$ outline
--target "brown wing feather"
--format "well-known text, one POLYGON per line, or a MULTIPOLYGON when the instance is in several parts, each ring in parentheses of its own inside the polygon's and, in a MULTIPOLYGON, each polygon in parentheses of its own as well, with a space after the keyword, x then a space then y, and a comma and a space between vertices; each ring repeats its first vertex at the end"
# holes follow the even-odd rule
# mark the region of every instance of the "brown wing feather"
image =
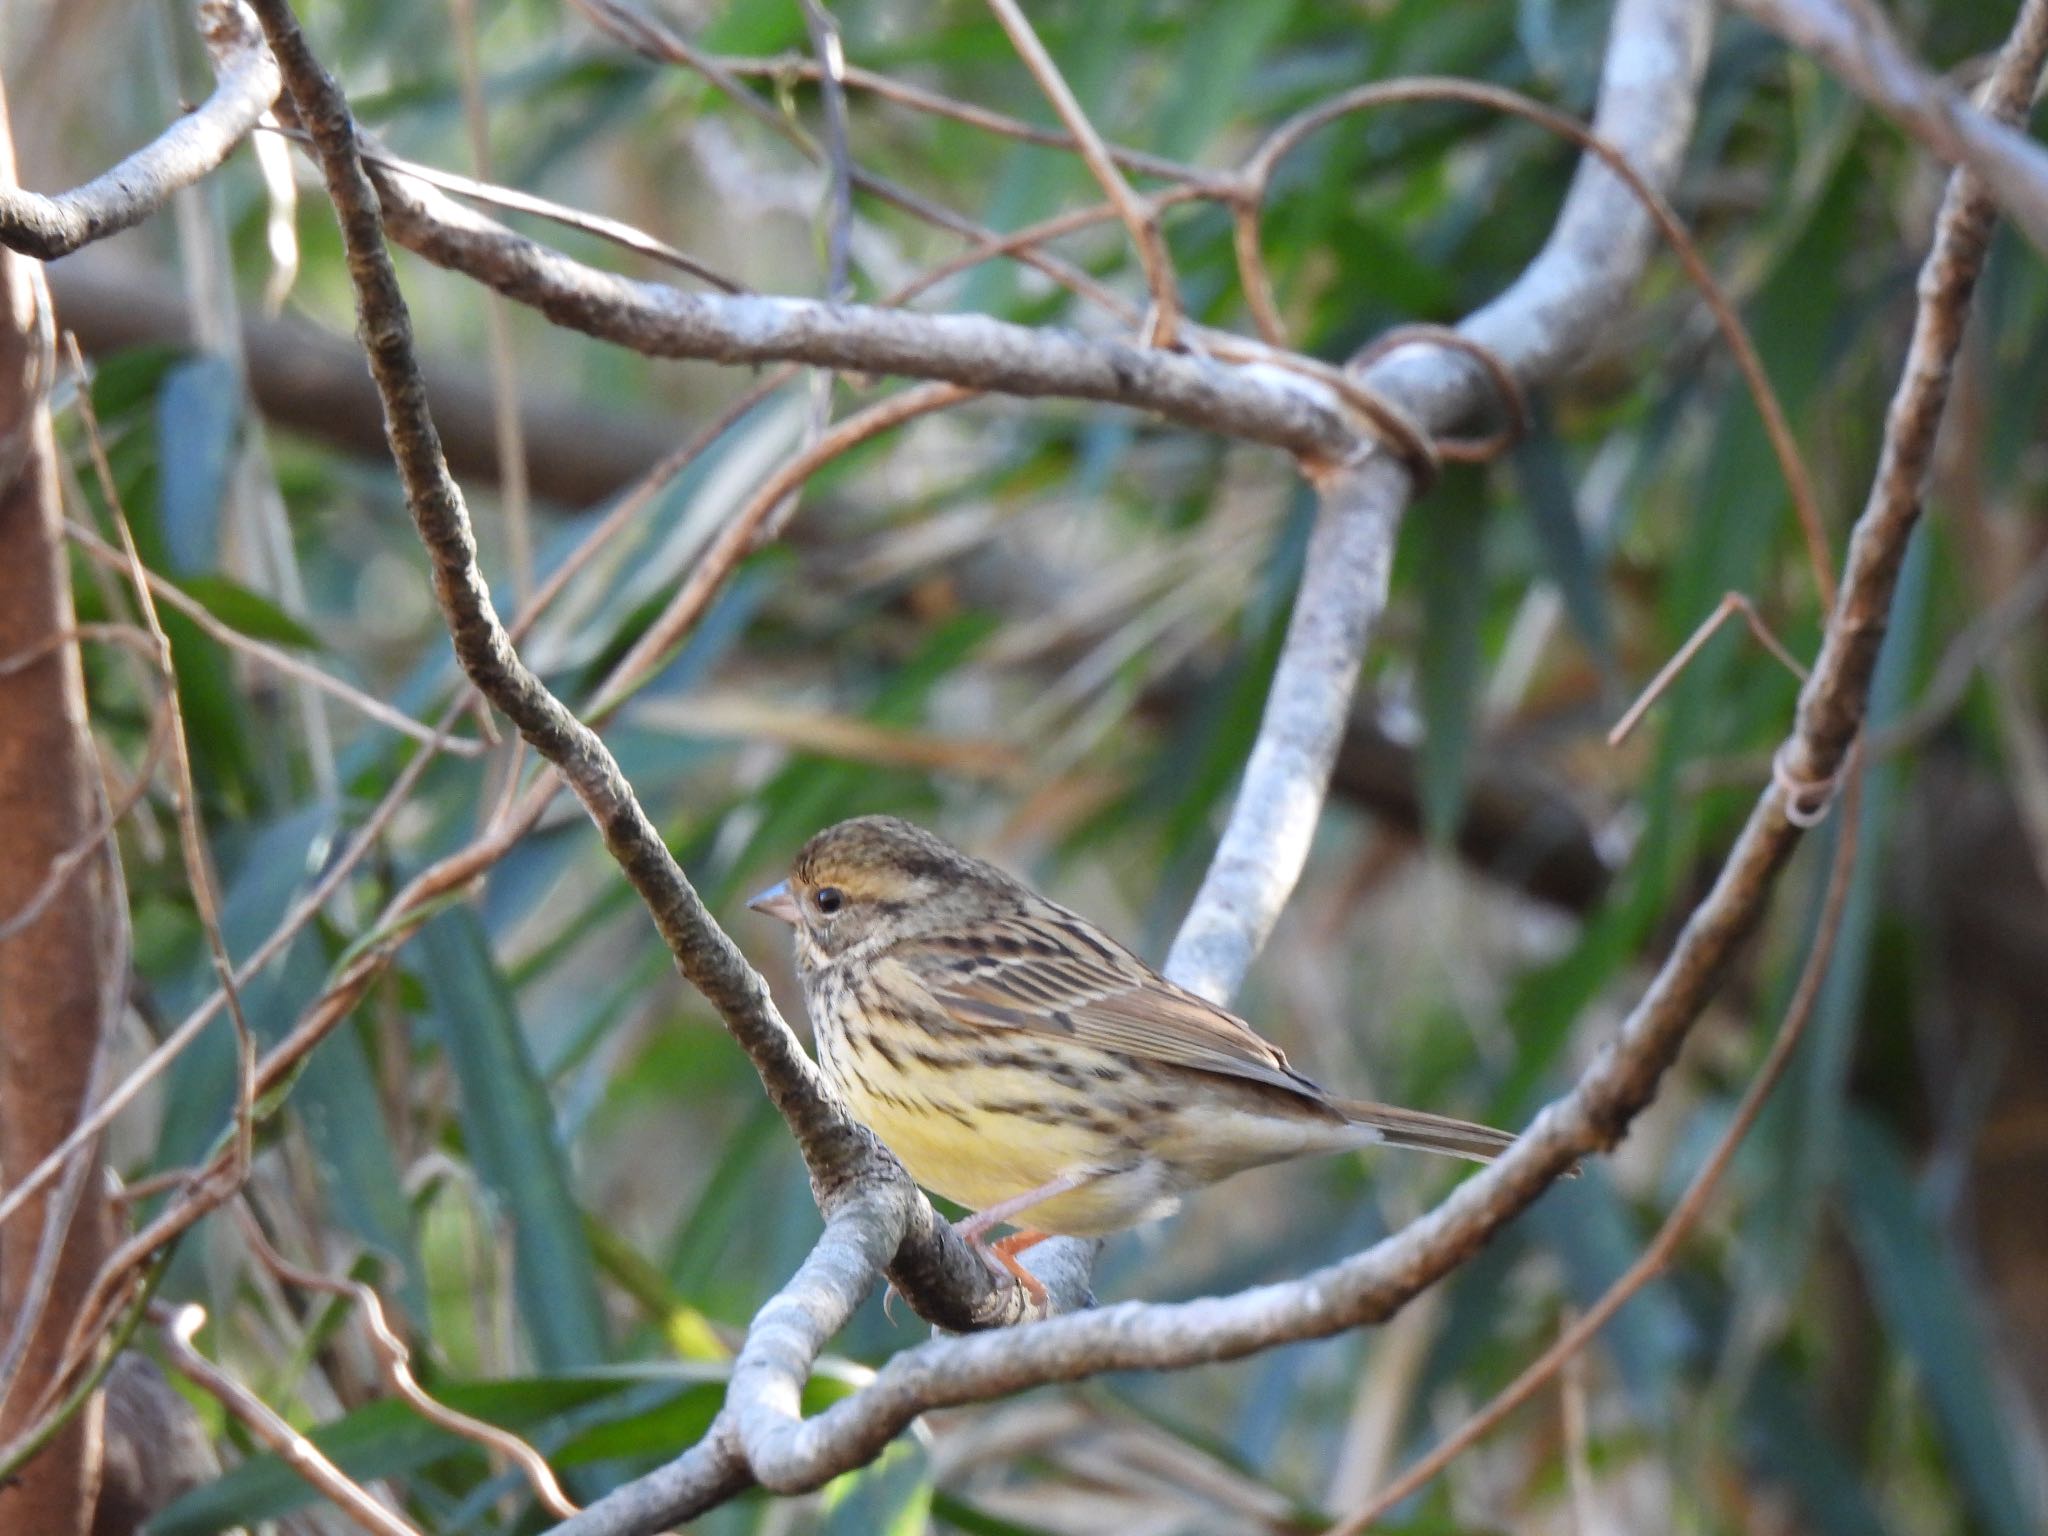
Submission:
POLYGON ((1324 1103, 1324 1091, 1292 1069, 1282 1051, 1232 1014, 1174 984, 1075 916, 1048 903, 1044 912, 1017 916, 985 926, 971 942, 935 938, 897 946, 890 955, 912 971, 938 1004, 963 1023, 979 1027, 1051 1035, 1107 1051, 1266 1083, 1324 1103))

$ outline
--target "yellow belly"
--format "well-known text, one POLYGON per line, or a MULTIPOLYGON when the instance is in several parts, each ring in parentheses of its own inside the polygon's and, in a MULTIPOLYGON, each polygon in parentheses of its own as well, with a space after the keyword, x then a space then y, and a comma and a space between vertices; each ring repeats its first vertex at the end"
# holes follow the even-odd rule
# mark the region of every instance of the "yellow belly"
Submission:
MULTIPOLYGON (((936 1109, 917 1109, 855 1093, 848 1096, 855 1113, 897 1156, 920 1185, 971 1210, 980 1210, 1047 1184, 1072 1172, 1099 1166, 1103 1149, 1098 1138, 1082 1129, 1033 1122, 1011 1115, 966 1113, 966 1123, 936 1109)), ((1034 1210, 1034 1216, 1046 1215, 1053 1202, 1034 1210)))
POLYGON ((1132 1123, 1110 1087, 1064 1083, 1015 1060, 1016 1051, 995 1051, 1010 1064, 979 1064, 972 1042, 939 1047, 924 1041, 883 1052, 835 1030, 819 1036, 819 1060, 859 1121, 875 1133, 922 1187, 976 1212, 1076 1173, 1102 1175, 1018 1214, 1016 1226, 1067 1235, 1092 1236, 1118 1231, 1170 1209, 1173 1201, 1158 1181, 1162 1172, 1131 1139, 1132 1123), (912 1049, 947 1058, 943 1068, 917 1060, 912 1049))

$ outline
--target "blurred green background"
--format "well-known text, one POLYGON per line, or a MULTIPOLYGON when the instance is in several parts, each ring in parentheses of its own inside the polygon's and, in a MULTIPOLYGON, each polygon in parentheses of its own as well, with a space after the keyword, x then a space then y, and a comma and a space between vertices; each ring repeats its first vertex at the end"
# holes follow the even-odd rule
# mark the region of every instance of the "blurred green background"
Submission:
MULTIPOLYGON (((1630 1303, 1586 1357, 1582 1498, 1556 1390, 1546 1392, 1389 1522, 1398 1531, 2029 1532, 2041 1529, 2048 1344, 2048 810, 2041 604, 2048 291, 2037 255, 2001 234, 1964 355, 1928 523, 1914 543, 1880 674, 1856 888, 1810 1040, 1677 1268, 1630 1303)), ((1345 1091, 1516 1125, 1565 1085, 1633 1000, 1763 782, 1797 683, 1731 625, 1619 751, 1604 729, 1727 590, 1749 593, 1796 655, 1816 644, 1817 599, 1757 413, 1677 264, 1666 258, 1508 460, 1452 470, 1408 520, 1385 621, 1306 878, 1239 1003, 1310 1074, 1345 1091)), ((739 905, 815 828, 857 812, 898 811, 1014 868, 1159 959, 1200 878, 1254 731, 1313 511, 1283 459, 1098 408, 991 400, 901 430, 834 465, 607 737, 698 887, 801 1018, 782 931, 739 905)), ((260 1161, 252 1198, 292 1253, 378 1281, 437 1394, 531 1437, 586 1497, 686 1445, 711 1417, 731 1342, 819 1230, 799 1161, 739 1052, 686 986, 579 812, 565 801, 469 901, 447 907, 297 1081, 260 1161)), ((1762 936, 1629 1140, 1388 1327, 1178 1375, 1122 1376, 933 1418, 874 1466, 795 1503, 752 1496, 702 1521, 704 1531, 1188 1532, 1313 1529, 1361 1499, 1507 1380, 1631 1261, 1713 1141, 1769 1037, 1811 936, 1832 828, 1789 871, 1762 936)), ((148 560, 218 614, 430 719, 456 678, 394 478, 338 395, 294 417, 277 400, 318 348, 269 317, 271 204, 247 149, 170 215, 53 270, 62 321, 86 339, 116 475, 148 560)), ((1867 487, 1941 174, 1920 151, 1749 24, 1720 22, 1679 204, 1748 322, 1813 468, 1837 546, 1867 487)), ((1031 14, 1097 124, 1118 142, 1221 168, 1289 113, 1351 84, 1406 74, 1462 74, 1587 113, 1611 7, 1571 0, 1448 6, 1425 0, 1055 0, 1031 14)), ((790 145, 687 72, 634 59, 552 0, 477 6, 472 34, 493 179, 638 224, 760 291, 818 294, 824 282, 823 178, 790 145)), ((1455 320, 1508 284, 1543 240, 1575 160, 1568 146, 1462 106, 1414 106, 1343 121, 1286 161, 1263 221, 1268 261, 1296 345, 1336 361, 1391 324, 1455 320)), ((416 749, 169 620, 232 949, 254 949, 416 749)), ((437 1534, 542 1528, 524 1485, 387 1398, 347 1309, 279 1287, 215 1219, 178 1251, 165 1290, 210 1309, 201 1345, 437 1534)), ((535 451, 575 444, 590 461, 507 495, 484 413, 465 432, 486 569, 515 617, 519 527, 544 575, 654 462, 756 379, 629 355, 507 310, 504 341, 535 451)), ((53 189, 107 164, 208 88, 184 7, 167 0, 9 4, 0 33, 25 182, 53 189)), ((1100 1296, 1182 1298, 1294 1275, 1366 1245, 1447 1187, 1442 1165, 1388 1154, 1253 1174, 1106 1251, 1100 1296)), ((801 435, 801 382, 751 414, 649 504, 538 625, 524 652, 571 703, 627 648, 735 505, 801 435)), ((403 154, 468 172, 458 7, 361 0, 303 8, 363 118, 403 154)), ((245 1001, 259 1035, 279 1038, 404 879, 475 835, 505 786, 507 752, 434 764, 373 858, 245 1001)), ((853 93, 857 161, 987 225, 1009 229, 1096 196, 1078 162, 853 93)), ((982 6, 850 0, 834 6, 851 61, 1041 123, 1050 114, 982 6)), ((121 1049, 130 1063, 212 985, 167 802, 153 796, 124 836, 144 1005, 121 1049)), ((116 1127, 115 1164, 130 1179, 191 1162, 221 1131, 234 1058, 222 1028, 116 1127)), ((473 284, 399 258, 440 399, 490 399, 487 300, 473 284)), ((239 1464, 157 1523, 164 1536, 274 1519, 285 1532, 339 1528, 271 1457, 239 1464)), ((304 168, 285 321, 346 338, 352 315, 333 222, 304 168)), ((1222 212, 1190 208, 1167 224, 1191 309, 1208 324, 1249 329, 1222 212)), ((959 244, 863 196, 852 243, 855 295, 879 298, 959 244)), ((1892 14, 1926 60, 1969 80, 2012 17, 1989 0, 1918 1, 1892 14)), ((1039 324, 1104 326, 1035 273, 992 263, 918 301, 1039 324)), ((798 5, 679 6, 674 23, 723 55, 805 51, 798 5)), ((89 657, 95 728, 122 762, 138 756, 147 700, 118 652, 89 657)), ((818 1401, 924 1331, 872 1301, 838 1343, 818 1401)), ((1141 292, 1113 227, 1058 247, 1104 282, 1141 292)), ((672 274, 576 232, 521 224, 583 258, 653 279, 672 274)), ((819 130, 816 91, 787 74, 756 81, 769 108, 819 130)), ((108 585, 79 563, 82 617, 108 612, 108 585)), ((840 415, 887 386, 841 381, 840 415)))

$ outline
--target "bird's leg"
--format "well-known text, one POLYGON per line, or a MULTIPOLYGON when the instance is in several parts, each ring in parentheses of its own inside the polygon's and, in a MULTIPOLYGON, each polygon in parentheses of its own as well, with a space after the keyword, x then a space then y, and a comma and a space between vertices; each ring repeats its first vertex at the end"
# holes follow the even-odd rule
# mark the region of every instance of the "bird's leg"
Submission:
POLYGON ((990 1250, 1006 1261, 1012 1259, 1018 1254, 1048 1239, 1052 1234, 1024 1228, 990 1245, 990 1250))
POLYGON ((1042 1282, 1019 1262, 1015 1254, 1046 1239, 1050 1234, 1033 1231, 1019 1231, 981 1250, 985 1258, 992 1256, 1000 1267, 1018 1283, 1034 1306, 1045 1309, 1049 1303, 1049 1294, 1042 1282))
POLYGON ((992 1245, 985 1242, 986 1233, 1037 1205, 1081 1187, 1104 1175, 1102 1170, 1085 1169, 1065 1173, 1047 1183, 991 1205, 956 1224, 955 1231, 995 1274, 1012 1276, 1036 1306, 1044 1306, 1049 1298, 1043 1285, 1017 1261, 1015 1255, 1045 1239, 1049 1234, 1029 1230, 1021 1231, 992 1245))
POLYGON ((956 1224, 954 1229, 970 1246, 981 1248, 986 1233, 1025 1211, 1055 1197, 1071 1192, 1103 1176, 1103 1170, 1083 1169, 1062 1174, 1047 1183, 1003 1200, 980 1210, 956 1224))
MULTIPOLYGON (((1051 1234, 1030 1230, 1020 1231, 991 1245, 984 1240, 989 1231, 1037 1204, 1080 1187, 1111 1170, 1080 1170, 1067 1174, 979 1211, 955 1224, 954 1230, 996 1277, 1010 1276, 1018 1283, 1035 1306, 1045 1307, 1049 1298, 1043 1284, 1017 1261, 1014 1255, 1045 1240, 1051 1234)), ((897 1293, 892 1283, 884 1293, 884 1317, 891 1317, 890 1306, 897 1293)))
POLYGON ((1009 1274, 1013 1276, 1035 1304, 1042 1306, 1047 1303, 1048 1297, 1043 1284, 1017 1260, 1018 1254, 1046 1240, 1051 1234, 1027 1229, 1018 1231, 989 1245, 988 1249, 1009 1274))

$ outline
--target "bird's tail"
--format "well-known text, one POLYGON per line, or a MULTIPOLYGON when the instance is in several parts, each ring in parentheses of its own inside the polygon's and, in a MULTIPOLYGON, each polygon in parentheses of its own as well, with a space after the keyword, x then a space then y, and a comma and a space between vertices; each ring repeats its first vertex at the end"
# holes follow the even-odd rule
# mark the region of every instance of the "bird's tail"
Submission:
POLYGON ((1488 1162, 1512 1144, 1516 1135, 1475 1123, 1379 1103, 1351 1100, 1333 1100, 1331 1104, 1351 1122, 1377 1130, 1384 1144, 1488 1162))

